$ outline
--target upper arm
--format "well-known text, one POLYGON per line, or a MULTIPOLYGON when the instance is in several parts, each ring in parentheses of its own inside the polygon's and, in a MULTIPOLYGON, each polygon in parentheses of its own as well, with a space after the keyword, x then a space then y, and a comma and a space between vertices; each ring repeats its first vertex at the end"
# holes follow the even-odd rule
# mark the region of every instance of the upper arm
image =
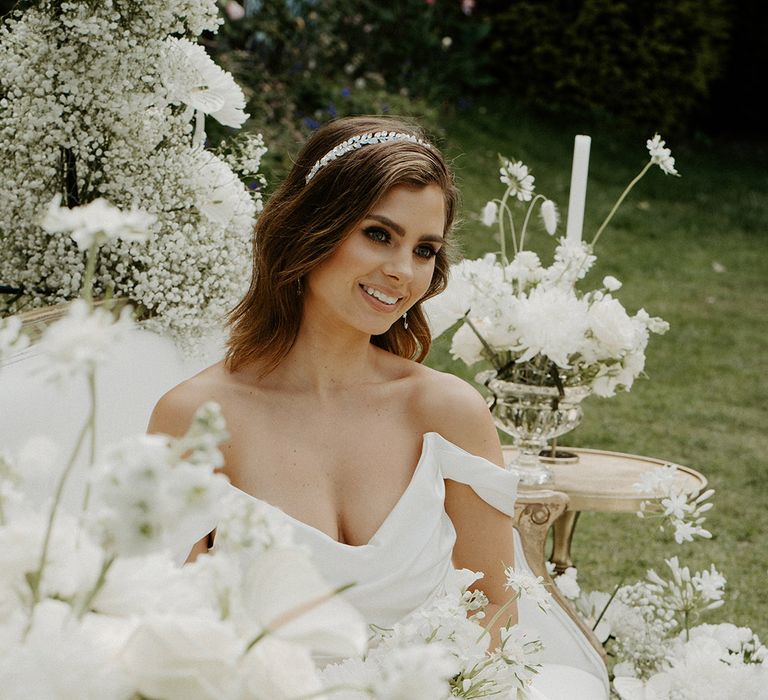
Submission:
MULTIPOLYGON (((147 429, 147 433, 156 433, 179 437, 183 435, 188 431, 197 408, 205 402, 192 390, 183 384, 175 387, 160 398, 152 412, 147 429)), ((212 542, 213 533, 209 533, 195 543, 187 557, 187 562, 193 561, 201 554, 207 552, 212 542)))
POLYGON ((184 383, 175 387, 162 396, 153 409, 147 429, 147 433, 159 433, 177 437, 184 435, 189 428, 196 410, 205 401, 196 396, 196 392, 190 390, 184 383))
MULTIPOLYGON (((484 572, 484 577, 475 585, 485 592, 491 602, 504 603, 509 597, 504 586, 505 581, 504 568, 514 564, 514 533, 511 519, 478 496, 470 486, 446 479, 445 509, 454 526, 457 536, 453 557, 455 567, 484 572)), ((444 380, 431 401, 432 425, 446 439, 470 453, 484 458, 503 468, 503 456, 496 428, 484 399, 474 387, 455 377, 443 375, 444 380)))

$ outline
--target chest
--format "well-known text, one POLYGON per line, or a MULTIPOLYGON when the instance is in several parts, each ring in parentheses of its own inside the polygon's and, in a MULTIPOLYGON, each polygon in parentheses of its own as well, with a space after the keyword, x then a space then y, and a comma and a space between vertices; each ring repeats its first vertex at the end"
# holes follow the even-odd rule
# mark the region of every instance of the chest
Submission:
POLYGON ((369 397, 356 397, 347 401, 324 404, 256 401, 223 407, 231 438, 224 447, 225 469, 234 486, 279 508, 293 518, 323 532, 333 539, 352 545, 366 544, 376 532, 408 487, 421 454, 423 427, 403 402, 373 400, 369 397))

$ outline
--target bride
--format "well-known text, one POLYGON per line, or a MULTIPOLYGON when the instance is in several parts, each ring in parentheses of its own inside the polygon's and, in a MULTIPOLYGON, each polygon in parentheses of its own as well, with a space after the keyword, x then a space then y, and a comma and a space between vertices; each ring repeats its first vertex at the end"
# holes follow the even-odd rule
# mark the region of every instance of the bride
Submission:
MULTIPOLYGON (((389 626, 428 599, 453 566, 485 573, 476 584, 490 600, 486 621, 508 599, 502 563, 512 565, 516 545, 509 517, 513 512, 516 478, 504 470, 499 439, 483 397, 462 379, 423 366, 432 339, 421 304, 445 288, 459 193, 443 156, 414 126, 393 119, 358 117, 335 120, 316 131, 302 150, 288 177, 267 203, 256 227, 252 279, 248 292, 231 314, 227 357, 171 390, 156 404, 149 431, 182 435, 196 409, 207 400, 219 402, 231 436, 223 446, 226 475, 244 498, 254 498, 281 512, 295 527, 297 538, 311 547, 318 567, 332 584, 357 583, 346 595, 370 623, 389 626)), ((603 680, 573 667, 544 665, 534 696, 551 700, 606 697, 603 680)), ((211 547, 215 532, 195 544, 190 559, 211 547)), ((499 641, 500 620, 489 632, 493 648, 499 641)))

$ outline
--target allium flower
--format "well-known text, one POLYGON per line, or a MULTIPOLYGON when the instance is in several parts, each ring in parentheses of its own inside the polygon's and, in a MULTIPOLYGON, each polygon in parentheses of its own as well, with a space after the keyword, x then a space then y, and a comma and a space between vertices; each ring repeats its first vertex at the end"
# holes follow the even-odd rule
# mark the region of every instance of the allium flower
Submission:
POLYGON ((47 328, 40 343, 40 348, 47 358, 44 374, 48 380, 59 381, 91 372, 100 364, 107 360, 115 344, 119 343, 126 333, 134 327, 131 307, 124 307, 117 319, 111 312, 99 307, 90 310, 85 301, 78 299, 70 304, 67 315, 47 328))
POLYGON ((131 242, 143 242, 148 240, 151 226, 155 223, 156 217, 137 209, 122 211, 102 198, 97 199, 85 205, 73 208, 61 207, 61 194, 57 194, 51 201, 41 225, 48 233, 69 232, 81 251, 89 250, 94 244, 99 245, 119 239, 131 242))
POLYGON ((179 459, 179 450, 175 449, 170 439, 161 435, 139 435, 125 440, 109 449, 96 469, 93 493, 95 504, 90 520, 92 530, 108 551, 131 556, 174 548, 179 542, 190 541, 189 534, 204 535, 215 526, 221 500, 228 491, 228 480, 223 475, 212 472, 216 464, 193 464, 179 459))
POLYGON ((661 140, 660 134, 656 133, 653 138, 647 141, 647 147, 653 164, 657 164, 665 174, 679 175, 675 168, 675 159, 671 155, 671 150, 665 147, 665 141, 661 140))
POLYGON ((502 159, 502 164, 500 168, 500 179, 502 183, 507 185, 510 191, 510 195, 515 197, 520 201, 530 201, 533 195, 535 178, 529 174, 528 167, 520 161, 513 162, 506 159, 502 159))
POLYGON ((555 204, 552 200, 546 199, 542 204, 540 208, 540 213, 545 229, 549 235, 554 235, 556 231, 559 218, 559 213, 555 204))
POLYGON ((526 598, 535 602, 542 611, 548 611, 551 607, 551 596, 543 584, 543 577, 537 577, 524 570, 517 570, 512 567, 506 567, 504 573, 506 578, 505 587, 515 592, 519 598, 526 598))
POLYGON ((484 225, 490 227, 496 223, 498 215, 498 204, 494 201, 487 202, 482 211, 481 220, 484 225))
POLYGON ((182 38, 168 37, 167 42, 171 50, 168 55, 164 70, 163 79, 169 91, 170 100, 188 105, 193 109, 213 117, 223 125, 238 128, 244 123, 248 116, 244 111, 245 105, 245 96, 230 74, 223 70, 211 60, 203 46, 182 38))

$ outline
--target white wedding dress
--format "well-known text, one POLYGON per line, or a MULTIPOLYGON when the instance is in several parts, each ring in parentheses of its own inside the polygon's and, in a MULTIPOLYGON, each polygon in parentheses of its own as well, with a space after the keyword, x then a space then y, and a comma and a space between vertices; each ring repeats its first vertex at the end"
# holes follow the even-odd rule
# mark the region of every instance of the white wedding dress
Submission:
MULTIPOLYGON (((310 548, 316 565, 329 583, 338 586, 354 582, 354 586, 342 595, 362 613, 366 621, 387 628, 429 599, 441 586, 452 566, 452 551, 456 537, 455 529, 444 508, 445 478, 468 484, 480 497, 499 510, 511 516, 514 512, 517 477, 482 458, 470 454, 433 432, 424 435, 422 453, 409 485, 395 506, 367 544, 354 546, 338 542, 325 533, 294 518, 268 503, 258 500, 293 524, 296 540, 310 548)), ((606 700, 608 696, 608 679, 603 661, 563 610, 556 603, 550 612, 543 614, 535 604, 521 600, 518 605, 520 625, 537 632, 546 647, 539 659, 543 664, 530 696, 539 700, 606 700)), ((528 568, 520 544, 516 537, 515 564, 517 568, 528 568)), ((236 489, 244 498, 256 498, 236 489)))

